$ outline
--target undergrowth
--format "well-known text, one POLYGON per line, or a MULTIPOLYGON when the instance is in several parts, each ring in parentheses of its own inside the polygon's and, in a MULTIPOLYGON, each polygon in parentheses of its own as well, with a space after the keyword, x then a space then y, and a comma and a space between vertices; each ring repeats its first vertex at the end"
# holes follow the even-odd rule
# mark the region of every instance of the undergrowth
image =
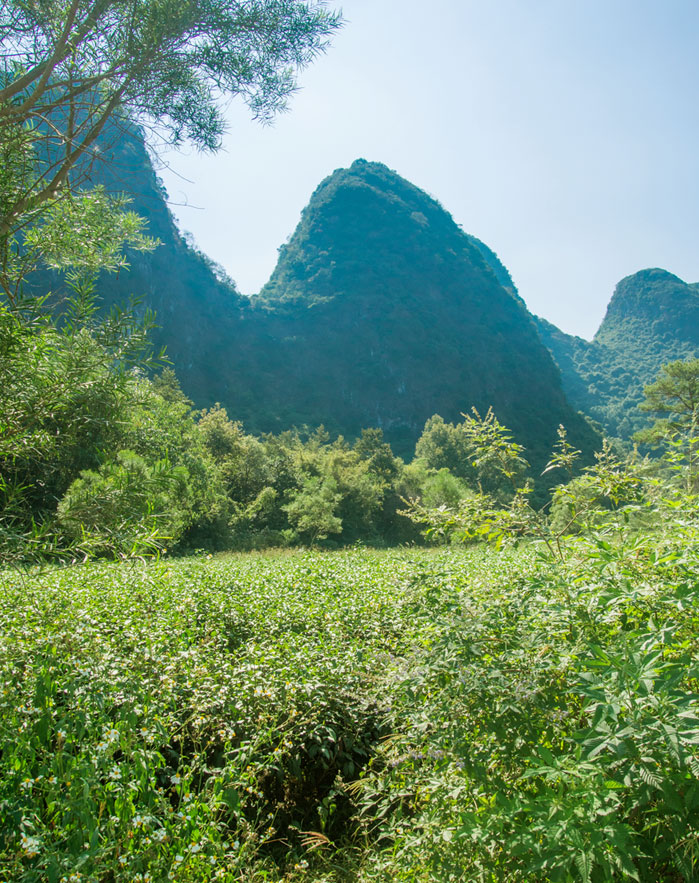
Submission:
MULTIPOLYGON (((640 468, 623 467, 608 450, 583 481, 584 494, 563 499, 577 535, 542 533, 516 550, 509 546, 538 515, 515 497, 516 519, 488 502, 480 512, 481 533, 498 544, 464 549, 339 552, 113 564, 3 573, 0 594, 0 879, 11 881, 289 881, 460 881, 558 883, 693 881, 699 876, 699 718, 697 705, 699 613, 697 506, 692 476, 682 484, 640 468), (593 507, 595 486, 611 488, 618 499, 593 507)), ((441 531, 448 520, 443 509, 434 519, 441 531)))

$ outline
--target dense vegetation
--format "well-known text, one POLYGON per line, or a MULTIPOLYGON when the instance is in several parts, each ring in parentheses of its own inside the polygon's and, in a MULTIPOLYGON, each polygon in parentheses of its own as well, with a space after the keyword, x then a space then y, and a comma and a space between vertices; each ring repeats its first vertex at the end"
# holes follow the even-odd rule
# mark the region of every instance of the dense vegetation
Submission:
MULTIPOLYGON (((570 514, 564 527, 550 525, 558 545, 531 540, 520 550, 507 551, 508 537, 522 539, 522 520, 511 519, 512 500, 484 510, 477 535, 494 540, 499 549, 318 553, 108 564, 3 574, 0 595, 2 698, 0 706, 0 871, 11 880, 296 880, 671 881, 696 879, 699 826, 699 712, 696 695, 697 619, 697 512, 692 439, 672 444, 663 467, 623 463, 607 453, 572 486, 564 484, 559 502, 570 514)), ((488 433, 506 472, 520 454, 488 418, 470 426, 476 434, 488 433)), ((435 529, 472 537, 458 511, 446 526, 441 510, 417 512, 435 529)), ((557 462, 564 467, 574 453, 562 443, 557 462)))
MULTIPOLYGON (((646 392, 643 408, 658 418, 645 437, 663 449, 662 459, 623 458, 608 442, 592 457, 595 434, 566 404, 557 373, 504 267, 484 244, 462 233, 438 204, 382 166, 361 161, 322 183, 256 307, 243 302, 228 279, 180 238, 161 202, 154 234, 164 237, 173 301, 156 278, 151 287, 171 310, 165 328, 220 331, 210 361, 226 352, 225 332, 245 327, 223 382, 235 419, 250 412, 277 428, 326 418, 330 427, 253 435, 211 399, 197 411, 149 342, 153 315, 138 302, 103 313, 94 291, 113 297, 115 272, 131 264, 145 279, 159 252, 140 219, 108 187, 87 190, 80 160, 116 120, 128 133, 127 163, 158 189, 136 131, 120 113, 129 109, 162 124, 164 133, 216 146, 219 89, 244 96, 262 116, 278 107, 294 84, 287 66, 307 63, 339 21, 319 4, 268 0, 252 3, 7 3, 0 14, 0 44, 6 62, 0 81, 0 555, 0 877, 20 883, 266 881, 482 881, 490 883, 696 880, 699 870, 698 560, 697 430, 699 359, 669 363, 646 392), (348 545, 418 543, 423 533, 442 548, 348 549, 348 545), (213 550, 306 547, 213 558, 213 550), (406 463, 370 423, 383 424, 390 439, 416 458, 406 463), (509 421, 530 447, 528 454, 498 419, 509 421), (253 364, 246 390, 235 386, 253 364)), ((659 271, 646 272, 649 288, 621 290, 599 342, 629 358, 623 327, 631 301, 651 344, 685 316, 695 291, 660 318, 659 271)), ((177 356, 186 359, 190 340, 179 330, 177 356)))
MULTIPOLYGON (((477 443, 467 431, 471 417, 452 425, 436 415, 427 421, 411 463, 396 457, 378 429, 364 429, 354 442, 332 437, 322 428, 254 437, 219 406, 196 412, 181 391, 173 370, 158 365, 157 356, 149 351, 147 329, 130 314, 114 311, 106 320, 99 317, 89 283, 76 279, 73 296, 58 315, 29 300, 20 309, 0 308, 0 379, 4 392, 0 405, 0 549, 7 560, 29 560, 55 555, 65 561, 94 555, 120 557, 166 548, 182 551, 363 542, 382 545, 419 540, 419 532, 401 512, 410 498, 429 506, 455 506, 481 489, 513 495, 489 463, 478 461, 477 443)), ((537 498, 545 500, 545 486, 537 498)))
POLYGON ((577 452, 562 431, 546 470, 563 478, 549 511, 534 507, 524 452, 490 411, 451 424, 432 416, 409 465, 396 458, 378 430, 366 430, 352 445, 318 431, 254 438, 219 407, 195 413, 168 369, 148 378, 147 331, 127 313, 98 318, 88 278, 74 276, 74 295, 59 315, 29 300, 2 309, 2 543, 6 558, 131 556, 130 562, 4 571, 1 580, 0 871, 19 881, 299 880, 670 881, 695 879, 699 800, 695 666, 697 648, 696 363, 668 368, 649 393, 649 409, 665 413, 663 462, 623 462, 608 446, 576 477, 577 452), (472 545, 469 551, 316 552, 234 559, 142 560, 170 544, 219 546, 412 538, 421 524, 433 538, 472 545))

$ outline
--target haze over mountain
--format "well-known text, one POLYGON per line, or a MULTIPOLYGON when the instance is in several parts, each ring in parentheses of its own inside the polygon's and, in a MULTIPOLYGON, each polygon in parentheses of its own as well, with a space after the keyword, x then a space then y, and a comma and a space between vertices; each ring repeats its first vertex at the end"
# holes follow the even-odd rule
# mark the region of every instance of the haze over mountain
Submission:
POLYGON ((249 299, 238 293, 233 282, 225 277, 225 273, 188 241, 178 229, 167 204, 167 195, 156 175, 142 139, 137 131, 132 131, 103 153, 103 160, 97 168, 98 180, 111 191, 126 193, 133 201, 130 207, 148 220, 148 235, 158 238, 161 244, 151 253, 129 252, 129 269, 116 275, 102 275, 99 287, 100 294, 108 304, 118 302, 131 293, 144 298, 144 306, 155 310, 158 327, 153 336, 158 346, 165 345, 169 356, 188 389, 205 403, 210 401, 204 391, 218 383, 219 347, 227 348, 231 336, 241 337, 240 318, 250 309, 249 299))

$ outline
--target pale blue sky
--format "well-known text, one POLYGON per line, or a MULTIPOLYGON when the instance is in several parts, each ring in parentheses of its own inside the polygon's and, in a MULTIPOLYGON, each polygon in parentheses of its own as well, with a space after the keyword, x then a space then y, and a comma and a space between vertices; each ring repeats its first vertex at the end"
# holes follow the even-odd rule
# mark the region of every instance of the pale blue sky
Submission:
POLYGON ((257 292, 272 272, 278 247, 293 231, 312 192, 324 176, 360 157, 384 163, 437 198, 463 228, 489 244, 508 268, 529 308, 568 332, 590 337, 598 327, 616 282, 643 267, 660 266, 689 281, 699 281, 699 0, 430 0, 347 0, 341 4, 347 22, 327 53, 301 75, 301 91, 292 99, 290 111, 269 128, 251 122, 244 106, 233 105, 224 150, 213 158, 194 153, 167 154, 170 169, 161 170, 182 228, 192 232, 202 250, 225 267, 244 293, 257 292))

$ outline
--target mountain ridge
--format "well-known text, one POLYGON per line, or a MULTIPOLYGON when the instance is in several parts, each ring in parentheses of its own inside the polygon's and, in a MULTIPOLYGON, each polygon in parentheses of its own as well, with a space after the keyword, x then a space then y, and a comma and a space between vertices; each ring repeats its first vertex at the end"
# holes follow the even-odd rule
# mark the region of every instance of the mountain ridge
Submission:
MULTIPOLYGON (((635 407, 644 382, 654 379, 631 363, 626 324, 651 325, 648 349, 664 361, 692 348, 677 346, 662 303, 670 285, 693 305, 699 291, 662 270, 641 271, 656 322, 630 312, 637 294, 632 277, 622 280, 594 342, 571 337, 528 311, 503 263, 489 246, 460 228, 439 202, 383 164, 360 159, 324 178, 312 194, 295 231, 282 247, 270 279, 257 295, 245 297, 179 233, 139 134, 116 145, 100 176, 109 189, 135 193, 134 208, 149 217, 150 231, 164 242, 153 254, 130 254, 131 270, 99 281, 106 302, 117 301, 128 287, 145 294, 145 305, 158 311, 157 344, 166 344, 188 395, 202 408, 220 401, 253 432, 277 432, 293 426, 325 424, 331 433, 355 436, 366 426, 379 425, 400 452, 408 457, 424 423, 435 413, 454 421, 473 406, 485 411, 492 404, 499 419, 531 449, 536 463, 543 462, 559 422, 567 424, 588 452, 596 444, 594 434, 575 410, 584 410, 614 434, 629 435, 634 427, 621 411, 635 407), (604 412, 610 401, 618 411, 615 422, 604 412), (659 330, 668 338, 656 347, 659 330)), ((633 330, 635 343, 648 327, 633 330)))

